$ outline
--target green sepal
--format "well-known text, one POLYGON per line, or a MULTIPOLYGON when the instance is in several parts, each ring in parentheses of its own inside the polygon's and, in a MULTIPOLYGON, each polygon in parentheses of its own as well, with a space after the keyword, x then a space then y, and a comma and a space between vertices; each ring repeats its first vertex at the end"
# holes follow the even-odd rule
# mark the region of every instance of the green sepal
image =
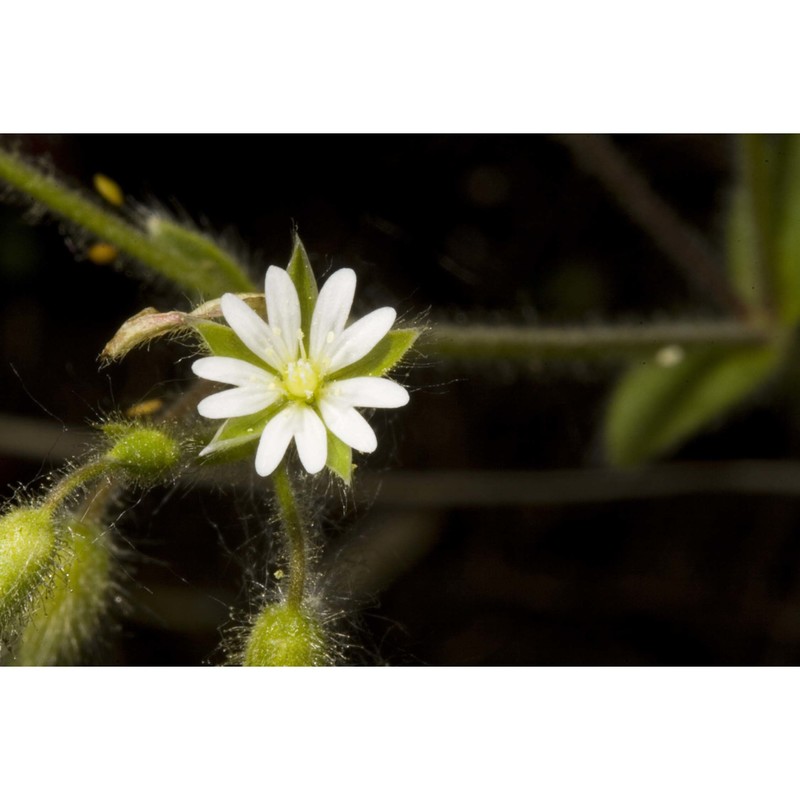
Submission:
POLYGON ((275 373, 272 367, 253 353, 242 341, 230 327, 210 321, 194 321, 193 327, 202 339, 208 350, 215 356, 228 357, 248 362, 266 371, 275 373))
POLYGON ((614 465, 631 466, 664 454, 676 448, 693 435, 732 408, 755 390, 776 370, 781 358, 781 349, 774 346, 745 348, 732 352, 696 351, 687 355, 679 364, 669 367, 651 363, 633 368, 623 377, 613 393, 605 418, 605 432, 609 458, 614 465))
POLYGON ((227 419, 219 428, 209 444, 214 445, 215 450, 203 457, 209 460, 218 463, 236 460, 250 456, 255 449, 260 436, 269 421, 281 410, 285 407, 285 403, 276 403, 266 409, 247 416, 227 419))
POLYGON ((217 245, 213 240, 201 233, 159 216, 153 216, 148 220, 147 229, 153 242, 162 247, 176 253, 192 265, 195 271, 204 275, 204 284, 218 288, 216 297, 226 291, 235 292, 253 292, 253 284, 245 270, 232 256, 217 245))
POLYGON ((301 325, 306 337, 310 336, 311 320, 318 296, 318 289, 315 277, 306 251, 298 235, 293 233, 293 251, 287 269, 288 273, 296 288, 300 304, 301 316, 301 325))
POLYGON ((351 484, 353 467, 352 462, 352 449, 327 429, 327 457, 326 466, 348 486, 351 484))
POLYGON ((421 333, 421 329, 396 329, 389 332, 369 353, 355 363, 345 367, 326 377, 329 381, 365 376, 380 376, 384 374, 399 362, 412 346, 421 333))

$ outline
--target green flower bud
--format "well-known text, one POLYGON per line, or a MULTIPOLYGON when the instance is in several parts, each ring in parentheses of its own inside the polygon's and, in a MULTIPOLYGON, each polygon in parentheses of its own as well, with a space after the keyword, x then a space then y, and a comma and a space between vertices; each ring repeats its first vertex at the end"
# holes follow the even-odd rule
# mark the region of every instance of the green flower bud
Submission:
POLYGON ((320 623, 310 615, 293 604, 278 604, 268 606, 260 612, 251 630, 245 646, 243 666, 322 666, 330 662, 325 634, 320 623))
POLYGON ((113 588, 112 560, 105 531, 74 519, 69 525, 70 541, 61 568, 56 575, 54 585, 40 587, 34 611, 14 648, 14 664, 30 666, 78 663, 84 649, 95 637, 107 609, 109 595, 113 588))
POLYGON ((50 510, 44 507, 22 507, 13 510, 0 517, 0 635, 13 633, 19 620, 35 597, 53 563, 56 552, 57 535, 50 510))
POLYGON ((105 427, 106 433, 116 440, 114 444, 106 454, 106 459, 122 468, 134 479, 149 481, 157 479, 177 465, 180 459, 180 448, 178 443, 169 435, 160 429, 148 427, 129 426, 120 431, 115 424, 105 427))

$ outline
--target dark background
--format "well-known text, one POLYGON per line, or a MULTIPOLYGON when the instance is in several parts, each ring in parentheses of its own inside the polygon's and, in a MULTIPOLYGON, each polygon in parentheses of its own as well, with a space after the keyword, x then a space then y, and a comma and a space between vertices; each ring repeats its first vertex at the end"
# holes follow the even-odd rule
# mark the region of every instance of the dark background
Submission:
MULTIPOLYGON (((617 368, 585 364, 471 365, 428 359, 409 371, 412 403, 401 411, 376 413, 380 447, 358 470, 365 493, 346 500, 346 524, 341 524, 341 497, 323 510, 322 585, 328 595, 348 595, 349 621, 340 623, 350 663, 457 665, 793 664, 800 654, 800 504, 790 495, 668 490, 632 497, 612 491, 592 502, 592 476, 605 465, 600 423, 617 368), (512 502, 467 504, 462 495, 484 471, 528 471, 512 502), (424 503, 403 490, 402 476, 425 471, 428 477, 424 503), (536 481, 556 477, 550 492, 536 481), (446 483, 441 471, 458 472, 446 483)), ((166 208, 221 236, 261 275, 268 264, 286 265, 296 224, 319 274, 344 265, 358 270, 361 312, 388 302, 409 320, 423 312, 446 321, 573 323, 704 318, 717 315, 714 304, 695 290, 558 141, 544 136, 314 136, 27 136, 10 138, 87 190, 96 171, 117 179, 134 205, 166 208)), ((101 371, 96 356, 123 320, 145 306, 185 307, 185 299, 159 284, 139 284, 135 264, 116 271, 85 260, 86 241, 50 220, 28 225, 19 206, 0 205, 0 484, 30 486, 69 453, 74 436, 118 407, 174 394, 188 383, 190 350, 175 344, 157 345, 101 371)), ((258 595, 269 514, 267 502, 236 473, 220 490, 186 481, 132 501, 115 528, 125 547, 120 623, 91 657, 99 664, 220 664, 220 632, 239 620, 258 595)), ((662 195, 720 246, 733 165, 733 141, 726 136, 627 136, 614 139, 662 195)), ((767 389, 672 456, 673 465, 751 459, 789 464, 799 450, 793 396, 767 389)))

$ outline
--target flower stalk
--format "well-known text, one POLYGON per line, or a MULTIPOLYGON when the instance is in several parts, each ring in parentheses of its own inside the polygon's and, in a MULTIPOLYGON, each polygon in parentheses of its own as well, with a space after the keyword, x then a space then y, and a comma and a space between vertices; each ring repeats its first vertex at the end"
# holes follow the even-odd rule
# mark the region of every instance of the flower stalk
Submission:
POLYGON ((287 595, 287 605, 300 608, 304 595, 306 580, 307 551, 305 534, 306 526, 299 507, 286 464, 285 463, 273 473, 273 484, 285 535, 289 559, 289 587, 287 595))

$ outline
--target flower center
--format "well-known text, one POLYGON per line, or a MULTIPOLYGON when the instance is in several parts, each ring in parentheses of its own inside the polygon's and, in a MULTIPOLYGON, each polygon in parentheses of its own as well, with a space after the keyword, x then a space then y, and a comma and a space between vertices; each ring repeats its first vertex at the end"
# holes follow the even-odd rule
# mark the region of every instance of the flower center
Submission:
POLYGON ((283 386, 287 394, 291 397, 307 401, 312 400, 319 383, 318 374, 308 359, 302 358, 287 365, 283 386))

